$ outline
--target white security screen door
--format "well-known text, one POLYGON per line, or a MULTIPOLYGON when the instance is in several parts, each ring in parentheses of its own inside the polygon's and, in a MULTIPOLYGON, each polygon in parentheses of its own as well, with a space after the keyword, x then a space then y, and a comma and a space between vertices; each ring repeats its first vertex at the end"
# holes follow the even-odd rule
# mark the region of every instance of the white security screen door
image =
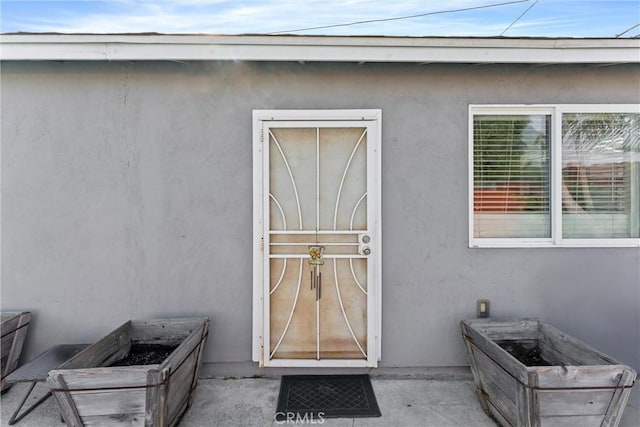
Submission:
POLYGON ((380 238, 380 144, 381 110, 277 110, 273 111, 259 110, 254 112, 254 329, 253 358, 263 366, 377 366, 380 351, 380 269, 381 265, 380 238))

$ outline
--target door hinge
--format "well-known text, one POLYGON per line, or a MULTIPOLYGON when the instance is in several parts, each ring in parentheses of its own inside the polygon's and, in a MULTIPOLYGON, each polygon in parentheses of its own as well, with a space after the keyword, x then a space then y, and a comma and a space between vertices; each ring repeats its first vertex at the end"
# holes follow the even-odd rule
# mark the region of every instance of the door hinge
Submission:
MULTIPOLYGON (((264 367, 264 346, 263 342, 262 342, 261 343, 260 350, 260 356, 259 367, 264 367)), ((262 341, 262 338, 261 336, 261 340, 262 341)))
POLYGON ((263 253, 264 251, 264 237, 261 237, 260 240, 260 249, 263 253))

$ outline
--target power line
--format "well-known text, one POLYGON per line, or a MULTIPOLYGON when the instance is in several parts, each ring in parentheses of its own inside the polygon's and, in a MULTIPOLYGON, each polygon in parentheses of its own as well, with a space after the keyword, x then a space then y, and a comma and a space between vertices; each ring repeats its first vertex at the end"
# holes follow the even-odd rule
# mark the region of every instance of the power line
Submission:
POLYGON ((433 15, 451 13, 495 7, 531 1, 529 0, 515 0, 513 1, 465 8, 448 10, 439 11, 420 14, 397 17, 358 21, 347 23, 329 25, 288 30, 272 32, 267 34, 273 34, 290 33, 304 31, 342 27, 371 23, 408 19, 433 15))
POLYGON ((640 23, 638 23, 619 34, 615 35, 615 38, 619 38, 620 37, 626 33, 640 26, 640 23))
POLYGON ((506 32, 518 21, 534 6, 538 3, 539 0, 535 0, 535 2, 528 7, 525 11, 508 26, 500 35, 501 37, 506 32))

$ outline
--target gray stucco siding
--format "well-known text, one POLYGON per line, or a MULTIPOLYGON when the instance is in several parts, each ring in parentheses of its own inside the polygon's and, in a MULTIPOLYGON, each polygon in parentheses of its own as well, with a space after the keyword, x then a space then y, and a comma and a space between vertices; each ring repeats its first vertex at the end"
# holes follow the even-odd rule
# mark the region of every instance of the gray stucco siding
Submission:
POLYGON ((418 367, 467 366, 458 320, 475 315, 475 299, 490 298, 493 316, 537 316, 636 369, 640 369, 640 248, 468 249, 468 104, 640 103, 640 65, 593 66, 460 65, 216 62, 181 63, 163 62, 7 62, 2 64, 2 309, 27 309, 35 313, 27 348, 27 358, 58 342, 92 342, 128 319, 186 315, 207 315, 213 320, 205 362, 245 362, 251 360, 252 258, 252 109, 382 109, 383 326, 381 366, 418 367))

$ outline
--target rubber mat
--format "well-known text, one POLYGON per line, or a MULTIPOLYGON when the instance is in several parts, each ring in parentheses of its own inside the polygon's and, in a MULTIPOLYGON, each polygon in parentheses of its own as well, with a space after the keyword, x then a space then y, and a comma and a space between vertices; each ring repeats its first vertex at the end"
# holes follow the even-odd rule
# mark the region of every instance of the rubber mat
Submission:
POLYGON ((308 422, 328 418, 379 417, 381 415, 370 380, 369 375, 291 375, 282 377, 276 415, 276 420, 304 421, 308 422))

